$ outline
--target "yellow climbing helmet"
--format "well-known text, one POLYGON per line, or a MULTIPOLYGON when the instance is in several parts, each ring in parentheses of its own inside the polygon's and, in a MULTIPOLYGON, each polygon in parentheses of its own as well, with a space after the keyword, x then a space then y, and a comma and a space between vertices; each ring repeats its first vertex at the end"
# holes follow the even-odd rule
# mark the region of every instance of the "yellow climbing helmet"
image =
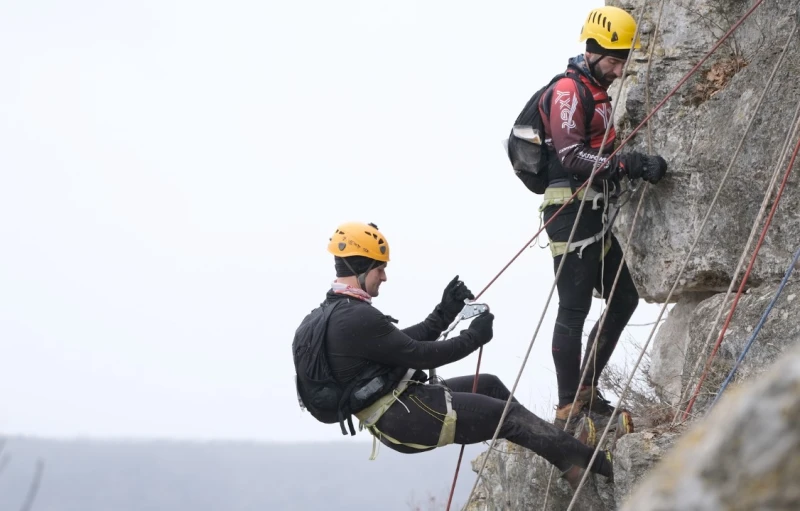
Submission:
MULTIPOLYGON (((629 50, 636 31, 636 22, 630 14, 621 8, 610 6, 593 9, 589 14, 581 30, 579 42, 589 39, 594 39, 601 47, 611 50, 629 50)), ((634 48, 638 49, 642 46, 637 36, 634 48)))
POLYGON ((334 255, 340 257, 361 256, 382 262, 388 262, 390 253, 388 243, 383 235, 374 224, 368 224, 357 222, 348 222, 338 226, 328 244, 328 251, 334 255))

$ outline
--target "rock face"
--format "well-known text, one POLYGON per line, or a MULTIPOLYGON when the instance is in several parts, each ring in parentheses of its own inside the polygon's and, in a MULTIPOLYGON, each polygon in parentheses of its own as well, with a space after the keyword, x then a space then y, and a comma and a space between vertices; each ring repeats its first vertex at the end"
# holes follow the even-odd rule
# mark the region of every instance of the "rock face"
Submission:
MULTIPOLYGON (((669 160, 669 176, 656 185, 649 187, 627 258, 642 298, 663 303, 691 246, 740 138, 746 133, 745 141, 674 295, 673 300, 687 293, 726 291, 762 201, 800 97, 800 36, 797 32, 759 110, 755 108, 796 19, 796 0, 767 0, 759 8, 651 120, 654 151, 669 160), (757 115, 751 130, 745 130, 753 113, 757 115)), ((651 109, 659 102, 753 3, 739 0, 666 0, 648 77, 647 55, 654 34, 642 36, 643 47, 632 67, 634 73, 621 97, 616 119, 623 136, 648 115, 646 96, 649 90, 651 109)), ((797 176, 792 176, 750 280, 753 285, 779 279, 800 237, 800 209, 793 207, 800 197, 797 176)), ((631 201, 614 227, 622 240, 628 237, 635 201, 631 201)), ((644 26, 655 27, 660 2, 646 2, 644 26)), ((647 133, 644 129, 626 146, 629 150, 648 151, 647 133)), ((641 0, 608 2, 626 8, 638 16, 641 0)))
POLYGON ((684 429, 682 426, 658 428, 640 433, 633 433, 625 436, 620 439, 615 452, 615 464, 614 495, 616 503, 624 503, 630 496, 633 491, 645 477, 653 466, 667 453, 684 429))
MULTIPOLYGON (((652 140, 643 129, 622 150, 659 153, 669 161, 669 175, 658 184, 649 186, 626 259, 643 300, 664 303, 729 165, 730 173, 670 301, 676 303, 652 344, 649 380, 666 410, 679 410, 681 390, 697 383, 691 376, 699 358, 702 367, 729 310, 730 298, 716 328, 712 326, 775 171, 783 177, 796 136, 784 147, 800 98, 800 30, 787 39, 800 17, 797 0, 765 0, 701 68, 651 120, 652 140), (767 84, 788 40, 788 48, 771 84, 767 84), (744 134, 742 150, 733 158, 744 134)), ((723 509, 800 509, 800 397, 800 320, 800 276, 794 275, 740 368, 735 381, 707 418, 703 419, 721 384, 766 308, 800 242, 800 187, 800 162, 796 163, 749 280, 748 285, 693 410, 694 423, 673 427, 665 424, 624 436, 616 446, 614 484, 593 476, 574 509, 688 510, 723 509), (693 428, 678 441, 688 426, 693 428)), ((616 83, 609 90, 617 105, 615 120, 619 135, 625 138, 757 0, 665 0, 660 27, 654 39, 660 1, 612 0, 605 3, 622 7, 637 16, 644 6, 642 47, 631 63, 632 75, 619 93, 616 83), (647 60, 652 45, 653 60, 647 60)), ((469 510, 543 509, 549 464, 513 444, 502 444, 503 453, 493 453, 469 510)), ((566 510, 573 493, 555 474, 546 510, 566 510)), ((624 247, 638 198, 637 194, 622 210, 614 230, 624 247)), ((637 424, 651 422, 636 416, 637 424)))
POLYGON ((696 424, 676 445, 625 505, 622 510, 650 511, 683 510, 793 510, 800 509, 800 426, 800 348, 795 348, 760 379, 748 386, 736 389, 723 397, 705 420, 696 424))
MULTIPOLYGON (((521 447, 503 441, 498 443, 498 451, 494 453, 487 464, 482 480, 471 503, 466 507, 464 511, 514 511, 524 509, 544 509, 548 511, 562 511, 567 509, 574 493, 565 482, 559 478, 559 472, 555 470, 545 506, 545 498, 551 465, 521 447)), ((680 425, 675 427, 663 426, 646 432, 629 434, 620 439, 615 449, 615 474, 613 483, 600 476, 590 476, 580 494, 574 508, 581 511, 613 511, 628 498, 635 487, 664 455, 677 439, 684 428, 680 425)), ((473 462, 473 469, 477 471, 487 453, 483 454, 473 462)))
MULTIPOLYGON (((800 323, 796 320, 800 315, 800 281, 793 279, 788 283, 753 344, 737 371, 734 382, 752 380, 767 369, 800 339, 800 323)), ((754 289, 740 299, 737 309, 729 326, 693 408, 693 413, 701 415, 714 398, 721 384, 738 358, 769 303, 773 298, 779 285, 775 284, 754 289)), ((685 388, 690 382, 690 375, 696 364, 698 357, 702 355, 701 371, 730 308, 730 300, 726 305, 723 315, 713 333, 709 346, 705 353, 701 351, 725 295, 719 294, 701 303, 691 315, 686 342, 686 356, 683 362, 682 384, 685 388)), ((693 391, 697 380, 696 376, 691 382, 693 391)))
POLYGON ((684 373, 688 374, 685 367, 690 338, 689 331, 695 310, 703 300, 709 298, 708 294, 682 296, 678 302, 670 311, 667 320, 661 325, 653 342, 651 357, 650 377, 656 392, 663 401, 674 405, 679 402, 683 384, 685 386, 684 373))
MULTIPOLYGON (((554 470, 549 495, 547 491, 548 481, 552 465, 525 449, 505 441, 499 441, 496 450, 488 461, 474 498, 464 509, 468 511, 511 511, 533 509, 543 509, 547 511, 559 511, 567 508, 574 494, 565 481, 559 478, 559 470, 554 470), (547 501, 545 507, 545 497, 547 493, 547 501)), ((602 477, 589 476, 586 486, 576 503, 577 509, 588 511, 610 511, 616 509, 614 498, 614 487, 602 477)), ((472 462, 473 470, 478 471, 488 450, 472 462)))
MULTIPOLYGON (((699 302, 683 297, 675 306, 656 336, 652 353, 650 376, 656 391, 662 399, 677 408, 685 408, 687 397, 681 404, 680 395, 688 387, 693 391, 710 352, 717 338, 731 305, 732 297, 726 302, 721 318, 711 330, 725 294, 718 294, 699 302), (707 348, 703 349, 711 333, 707 348)), ((772 284, 749 290, 741 299, 692 410, 693 414, 701 414, 713 400, 717 391, 744 348, 754 329, 777 290, 779 284, 772 284)), ((794 277, 787 284, 752 346, 736 373, 734 383, 754 378, 763 372, 800 338, 800 323, 792 319, 800 317, 800 281, 794 277)))

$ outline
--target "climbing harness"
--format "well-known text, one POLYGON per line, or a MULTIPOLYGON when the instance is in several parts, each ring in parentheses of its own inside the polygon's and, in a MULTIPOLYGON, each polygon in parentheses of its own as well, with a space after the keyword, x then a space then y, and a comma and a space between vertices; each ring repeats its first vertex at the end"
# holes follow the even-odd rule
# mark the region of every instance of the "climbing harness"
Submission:
MULTIPOLYGON (((551 253, 554 258, 577 250, 581 259, 585 248, 605 238, 611 229, 619 211, 618 197, 603 192, 599 192, 592 188, 580 190, 577 196, 578 200, 592 202, 592 210, 603 210, 603 226, 600 232, 588 238, 572 242, 573 243, 550 241, 550 247, 551 253), (599 202, 604 203, 602 207, 599 202)), ((544 199, 539 209, 541 217, 545 208, 555 205, 564 205, 573 202, 571 188, 565 187, 548 187, 544 195, 544 199)), ((610 238, 607 238, 601 257, 605 255, 611 247, 610 238)))
POLYGON ((442 427, 437 445, 424 445, 400 441, 379 430, 377 424, 380 419, 395 403, 399 403, 410 413, 409 409, 399 398, 407 389, 410 384, 419 384, 411 379, 416 370, 410 368, 398 385, 392 392, 381 398, 368 407, 355 414, 359 421, 359 430, 367 429, 373 435, 373 445, 370 460, 376 460, 378 452, 378 441, 383 438, 396 445, 402 445, 421 450, 425 450, 452 444, 454 440, 457 415, 452 406, 452 395, 449 389, 444 387, 446 406, 446 413, 443 414, 432 409, 411 395, 410 400, 428 413, 437 417, 442 423, 442 427))
MULTIPOLYGON (((379 439, 384 438, 395 445, 404 445, 415 449, 424 450, 451 444, 454 440, 457 414, 452 407, 452 393, 447 387, 443 386, 447 411, 443 414, 432 409, 413 396, 409 399, 422 409, 442 421, 442 428, 438 443, 434 445, 424 445, 400 441, 379 430, 376 425, 385 412, 397 402, 408 409, 399 398, 410 384, 419 384, 411 379, 416 369, 409 369, 395 389, 390 393, 378 399, 375 403, 355 414, 360 421, 359 430, 368 429, 373 436, 373 448, 370 460, 376 459, 379 439)), ((447 329, 442 332, 435 342, 443 341, 455 328, 461 321, 475 318, 489 311, 489 306, 484 303, 477 303, 467 299, 464 306, 447 329)), ((430 369, 430 380, 436 380, 436 369, 430 369)))
MULTIPOLYGON (((489 311, 489 307, 487 304, 471 302, 467 298, 465 301, 465 305, 447 329, 442 332, 435 342, 443 341, 461 321, 471 319, 481 315, 489 311)), ((436 379, 436 371, 434 367, 429 370, 431 380, 436 379)))

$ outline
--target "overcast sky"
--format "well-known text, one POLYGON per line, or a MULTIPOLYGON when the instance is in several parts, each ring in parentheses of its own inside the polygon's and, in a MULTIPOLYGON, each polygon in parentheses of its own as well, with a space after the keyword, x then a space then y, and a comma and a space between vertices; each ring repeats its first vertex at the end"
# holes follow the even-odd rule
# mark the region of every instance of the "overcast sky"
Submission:
MULTIPOLYGON (((0 237, 0 389, 1 432, 52 436, 222 438, 288 441, 340 439, 339 426, 323 426, 298 408, 293 385, 292 336, 302 317, 321 301, 335 273, 325 244, 337 223, 354 220, 377 223, 391 245, 392 259, 377 307, 408 325, 422 319, 440 299, 443 286, 457 273, 477 293, 537 230, 539 197, 528 192, 514 175, 500 145, 529 96, 583 49, 577 39, 585 14, 603 2, 326 1, 304 2, 139 0, 135 2, 30 0, 4 2, 0 7, 0 237)), ((484 352, 483 369, 513 384, 553 279, 549 249, 528 249, 484 297, 496 314, 495 337, 484 352)), ((557 390, 549 341, 558 300, 555 296, 516 394, 536 411, 550 417, 557 390)), ((474 373, 476 355, 438 371, 444 377, 474 373)), ((652 321, 658 308, 642 304, 631 322, 652 321)), ((648 328, 630 328, 630 334, 646 337, 648 328)))

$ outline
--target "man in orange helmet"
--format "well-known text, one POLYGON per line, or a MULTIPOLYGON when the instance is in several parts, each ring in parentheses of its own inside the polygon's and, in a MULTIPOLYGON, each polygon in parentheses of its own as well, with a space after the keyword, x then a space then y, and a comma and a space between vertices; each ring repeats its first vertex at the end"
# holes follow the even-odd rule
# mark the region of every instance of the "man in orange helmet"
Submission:
MULTIPOLYGON (((327 249, 333 254, 337 276, 320 307, 307 316, 296 333, 293 345, 301 406, 323 423, 340 423, 344 435, 347 420, 351 434, 355 434, 349 415, 355 415, 374 437, 373 458, 377 440, 401 453, 415 453, 454 443, 469 444, 492 440, 511 392, 495 375, 479 374, 477 389, 472 393, 474 376, 467 376, 431 381, 424 371, 462 359, 491 340, 493 336, 493 314, 486 312, 472 320, 469 327, 450 339, 436 341, 474 296, 457 275, 446 287, 441 300, 423 322, 401 329, 395 326, 397 321, 376 309, 372 303, 386 279, 386 269, 390 254, 387 240, 374 224, 346 223, 336 228, 327 249)), ((583 442, 539 418, 513 399, 498 436, 536 452, 554 464, 573 488, 579 481, 594 451, 583 442)), ((604 451, 594 461, 590 471, 612 477, 610 452, 604 451)))
MULTIPOLYGON (((621 247, 610 230, 609 207, 614 207, 623 179, 642 179, 655 184, 666 174, 667 164, 662 157, 631 152, 608 157, 616 143, 608 88, 614 80, 621 78, 631 48, 640 49, 635 20, 628 12, 616 7, 607 6, 590 11, 581 31, 580 41, 586 41, 585 53, 569 60, 566 76, 558 80, 540 97, 539 110, 544 125, 546 149, 550 155, 547 171, 548 184, 540 210, 548 222, 565 203, 570 202, 546 228, 554 261, 554 270, 566 258, 558 284, 559 306, 552 342, 552 351, 557 375, 558 395, 555 423, 559 428, 573 429, 582 416, 602 419, 611 416, 614 409, 597 389, 599 377, 609 360, 626 325, 638 304, 639 296, 625 262, 621 247), (598 339, 596 350, 588 345, 581 365, 581 349, 584 324, 591 307, 593 288, 607 301, 607 315, 599 338, 596 323, 589 336, 590 342, 598 339), (583 196, 586 201, 571 244, 566 246, 583 196), (593 188, 581 190, 576 201, 570 198, 577 188, 589 179, 594 170, 593 188), (613 282, 620 264, 622 268, 613 299, 608 301, 613 282), (588 363, 590 368, 581 382, 581 374, 588 363)), ((632 430, 629 413, 623 411, 619 425, 628 431, 632 430)))

